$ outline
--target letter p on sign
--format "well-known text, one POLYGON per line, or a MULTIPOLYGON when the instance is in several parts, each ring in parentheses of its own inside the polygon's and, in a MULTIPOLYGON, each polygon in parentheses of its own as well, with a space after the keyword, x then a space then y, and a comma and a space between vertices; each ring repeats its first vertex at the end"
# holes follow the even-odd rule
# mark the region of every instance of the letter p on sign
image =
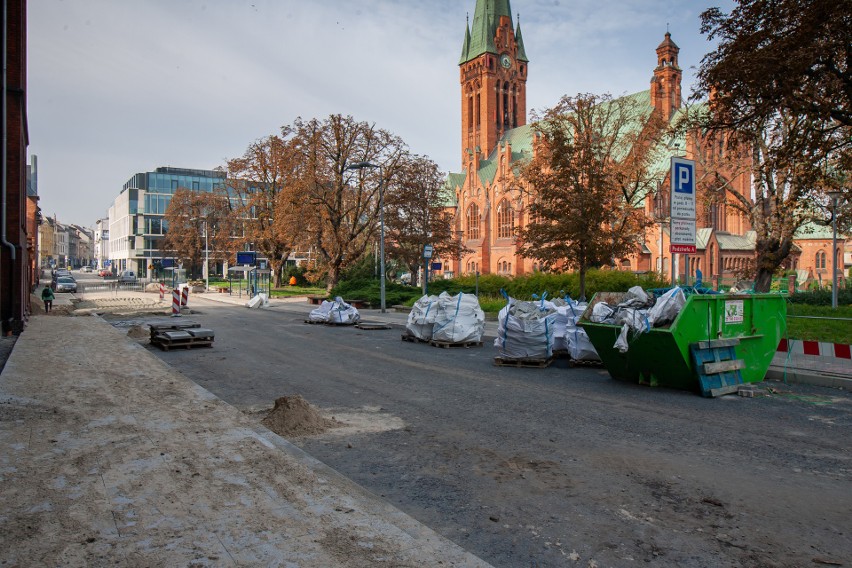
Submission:
POLYGON ((676 162, 674 163, 675 177, 675 192, 693 194, 693 176, 694 166, 691 164, 676 162))

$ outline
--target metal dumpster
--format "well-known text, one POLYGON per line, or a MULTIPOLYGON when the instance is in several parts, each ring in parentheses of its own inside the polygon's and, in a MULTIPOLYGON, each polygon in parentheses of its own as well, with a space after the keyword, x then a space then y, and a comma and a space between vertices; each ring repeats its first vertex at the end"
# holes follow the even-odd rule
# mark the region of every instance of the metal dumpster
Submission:
MULTIPOLYGON (((786 328, 786 299, 778 294, 688 294, 684 307, 670 326, 651 329, 636 336, 630 335, 628 352, 622 354, 613 346, 622 326, 589 322, 594 305, 599 301, 618 302, 620 294, 600 293, 595 295, 579 323, 585 330, 611 376, 618 379, 648 384, 700 391, 706 396, 714 396, 723 392, 712 392, 702 373, 705 365, 701 358, 701 349, 707 349, 712 354, 727 349, 735 356, 742 383, 759 382, 763 380, 786 328)), ((730 362, 727 367, 737 366, 730 362)))

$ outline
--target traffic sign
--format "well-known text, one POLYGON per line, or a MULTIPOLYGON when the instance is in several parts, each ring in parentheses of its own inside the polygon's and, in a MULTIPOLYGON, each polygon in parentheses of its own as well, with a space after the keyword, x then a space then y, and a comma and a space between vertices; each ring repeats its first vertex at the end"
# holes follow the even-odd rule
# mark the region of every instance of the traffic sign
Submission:
POLYGON ((693 254, 697 251, 696 242, 696 200, 695 161, 672 156, 671 161, 671 210, 670 253, 693 254))
POLYGON ((695 190, 695 161, 673 157, 671 159, 671 183, 672 187, 671 198, 671 218, 696 219, 695 204, 696 199, 695 190))
POLYGON ((423 253, 423 258, 425 259, 429 259, 432 257, 433 253, 433 246, 428 244, 424 246, 423 253))

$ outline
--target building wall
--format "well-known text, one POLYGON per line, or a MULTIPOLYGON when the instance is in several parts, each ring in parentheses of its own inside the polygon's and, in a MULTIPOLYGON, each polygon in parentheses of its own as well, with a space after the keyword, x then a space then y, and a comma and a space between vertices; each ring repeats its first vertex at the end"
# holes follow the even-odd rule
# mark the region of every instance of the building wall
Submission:
POLYGON ((6 162, 2 164, 6 172, 5 214, 6 228, 6 244, 0 245, 0 323, 4 334, 22 332, 31 312, 30 297, 32 286, 28 244, 26 169, 26 155, 28 142, 25 104, 27 83, 26 56, 26 0, 7 0, 7 32, 5 36, 7 55, 7 89, 5 93, 6 113, 4 124, 6 139, 6 162))

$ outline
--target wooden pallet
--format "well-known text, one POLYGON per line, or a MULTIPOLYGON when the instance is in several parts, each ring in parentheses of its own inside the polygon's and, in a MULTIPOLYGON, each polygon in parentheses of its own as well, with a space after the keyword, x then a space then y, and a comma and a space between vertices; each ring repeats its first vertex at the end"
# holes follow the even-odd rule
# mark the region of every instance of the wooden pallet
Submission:
POLYGON ((159 334, 168 331, 186 330, 189 329, 200 328, 200 324, 193 322, 171 322, 167 323, 150 324, 150 337, 153 338, 159 334))
POLYGON ((545 359, 511 359, 498 357, 494 357, 494 366, 501 366, 523 368, 547 368, 553 361, 553 356, 545 359))
POLYGON ((214 332, 210 329, 202 328, 197 324, 182 326, 184 327, 178 329, 173 327, 169 328, 164 328, 160 326, 153 332, 149 343, 157 346, 165 351, 174 348, 183 348, 188 349, 198 347, 211 347, 214 340, 214 332))
POLYGON ((338 326, 353 326, 357 324, 348 322, 322 321, 318 321, 304 320, 304 323, 314 325, 338 326))
POLYGON ((445 348, 463 348, 478 347, 482 347, 483 341, 452 342, 446 342, 434 340, 430 340, 429 344, 436 347, 445 348))
POLYGON ((176 340, 167 340, 159 337, 157 338, 152 338, 150 342, 165 351, 169 351, 170 349, 181 348, 188 349, 200 347, 212 347, 213 341, 211 338, 206 340, 202 339, 176 340))
POLYGON ((357 329, 366 330, 384 330, 391 329, 391 325, 381 323, 360 322, 354 325, 357 329))
POLYGON ((690 356, 699 380, 700 389, 703 396, 708 397, 715 397, 737 392, 744 382, 740 370, 746 366, 744 360, 736 359, 735 348, 739 343, 739 339, 732 338, 697 342, 690 345, 690 356))

